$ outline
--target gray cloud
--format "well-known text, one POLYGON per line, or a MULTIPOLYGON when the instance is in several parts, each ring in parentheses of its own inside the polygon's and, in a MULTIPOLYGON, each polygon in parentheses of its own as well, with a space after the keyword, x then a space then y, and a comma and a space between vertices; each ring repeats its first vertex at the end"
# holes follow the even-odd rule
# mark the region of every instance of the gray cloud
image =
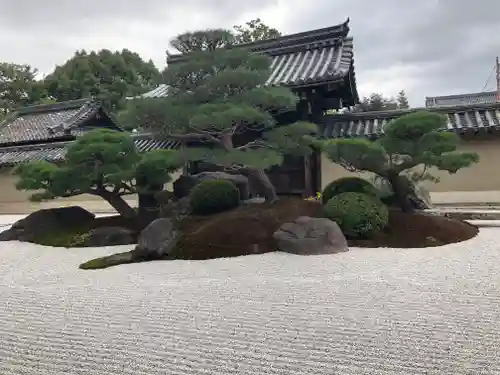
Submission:
MULTIPOLYGON (((500 11, 500 2, 493 0, 425 0, 421 2, 410 0, 382 0, 378 1, 354 0, 317 0, 310 2, 295 0, 254 0, 247 2, 237 2, 233 0, 186 0, 179 2, 167 2, 158 0, 126 1, 117 2, 90 0, 82 1, 46 0, 42 2, 32 1, 28 7, 18 0, 3 0, 0 15, 0 48, 3 60, 28 63, 47 73, 70 57, 76 49, 127 48, 137 51, 145 58, 151 58, 161 67, 164 63, 164 52, 171 38, 183 31, 211 27, 227 27, 257 17, 287 33, 304 31, 343 22, 347 17, 351 18, 351 33, 355 40, 355 62, 359 90, 363 96, 378 91, 394 96, 401 88, 406 90, 413 105, 422 105, 426 96, 478 91, 482 89, 494 63, 495 55, 500 53, 500 39, 497 35, 498 15, 500 11)), ((495 83, 492 79, 487 88, 492 89, 495 83)))

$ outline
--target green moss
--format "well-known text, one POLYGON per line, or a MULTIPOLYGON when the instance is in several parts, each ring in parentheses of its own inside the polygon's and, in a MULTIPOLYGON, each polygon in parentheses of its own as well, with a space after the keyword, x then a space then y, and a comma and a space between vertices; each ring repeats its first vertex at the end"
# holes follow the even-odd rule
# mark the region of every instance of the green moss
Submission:
POLYGON ((47 232, 42 235, 37 236, 33 242, 37 244, 48 246, 59 247, 64 247, 68 248, 75 247, 80 247, 84 246, 85 242, 89 239, 91 235, 89 231, 80 229, 81 230, 72 230, 51 232, 47 232))
POLYGON ((100 269, 109 267, 107 260, 108 257, 99 257, 101 258, 96 258, 80 264, 79 268, 82 269, 100 269))

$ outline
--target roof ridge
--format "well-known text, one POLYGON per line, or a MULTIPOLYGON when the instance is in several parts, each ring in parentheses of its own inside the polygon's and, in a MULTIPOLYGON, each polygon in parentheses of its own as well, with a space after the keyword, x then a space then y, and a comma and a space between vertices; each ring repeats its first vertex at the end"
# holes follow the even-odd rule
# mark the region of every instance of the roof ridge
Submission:
POLYGON ((44 112, 48 112, 68 110, 77 108, 93 102, 92 98, 85 98, 83 99, 72 100, 46 104, 41 104, 24 107, 17 109, 14 113, 19 116, 44 112))
POLYGON ((82 115, 95 109, 98 107, 98 103, 94 102, 88 101, 81 106, 76 113, 69 117, 63 120, 56 125, 47 127, 50 132, 55 132, 69 129, 75 126, 75 123, 78 123, 78 120, 82 115))
MULTIPOLYGON (((266 40, 255 41, 253 42, 233 45, 229 48, 249 48, 254 52, 269 52, 280 49, 289 48, 294 48, 306 44, 323 44, 327 42, 340 42, 347 37, 350 30, 349 25, 350 19, 348 18, 343 23, 327 27, 298 33, 290 34, 266 40)), ((169 54, 167 51, 167 63, 174 63, 182 60, 188 57, 189 54, 169 54)))
POLYGON ((451 99, 456 98, 471 97, 476 96, 489 95, 496 94, 496 90, 491 90, 493 91, 484 91, 471 93, 457 94, 446 95, 436 96, 426 96, 426 100, 431 99, 451 99))
POLYGON ((336 117, 343 118, 350 117, 357 118, 379 116, 387 116, 396 115, 415 112, 418 111, 445 112, 458 112, 462 110, 466 111, 474 109, 481 110, 496 109, 500 110, 500 103, 475 103, 473 104, 469 104, 449 106, 431 107, 420 107, 405 109, 396 109, 376 111, 360 112, 351 112, 339 113, 328 115, 330 117, 336 117))

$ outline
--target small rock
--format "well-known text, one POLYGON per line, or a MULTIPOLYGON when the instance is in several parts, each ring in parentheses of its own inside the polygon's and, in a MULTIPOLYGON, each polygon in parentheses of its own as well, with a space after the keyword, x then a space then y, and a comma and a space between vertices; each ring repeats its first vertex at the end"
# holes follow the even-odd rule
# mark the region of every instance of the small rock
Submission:
POLYGON ((277 242, 279 250, 299 255, 309 255, 332 254, 348 251, 348 247, 347 242, 339 226, 335 222, 325 218, 315 218, 302 216, 291 222, 285 223, 274 233, 273 237, 277 242))

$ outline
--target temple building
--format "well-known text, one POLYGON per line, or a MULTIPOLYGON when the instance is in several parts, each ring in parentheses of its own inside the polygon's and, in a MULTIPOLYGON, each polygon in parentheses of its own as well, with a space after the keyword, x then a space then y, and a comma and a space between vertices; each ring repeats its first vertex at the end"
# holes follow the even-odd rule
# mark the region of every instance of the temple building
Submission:
MULTIPOLYGON (((455 174, 439 171, 433 171, 440 179, 439 183, 426 182, 426 187, 433 193, 460 193, 461 198, 471 203, 480 203, 481 199, 490 200, 496 203, 500 196, 500 174, 496 173, 500 156, 500 103, 456 105, 420 108, 445 114, 448 121, 443 131, 453 132, 459 135, 462 141, 457 151, 468 151, 478 153, 480 159, 479 163, 459 171, 455 174), (485 194, 493 197, 495 198, 485 198, 485 194)), ((353 137, 367 137, 371 139, 375 139, 383 134, 383 126, 390 120, 420 109, 357 113, 347 113, 327 116, 323 130, 322 136, 326 138, 353 137)), ((330 163, 323 158, 322 171, 323 185, 332 179, 352 174, 341 167, 330 163)), ((449 194, 450 201, 453 194, 449 194)))
MULTIPOLYGON (((388 121, 418 109, 357 113, 336 110, 352 107, 359 102, 354 67, 354 47, 353 38, 349 36, 349 20, 339 25, 247 44, 239 46, 270 56, 272 60, 271 73, 267 81, 267 85, 283 85, 291 88, 299 98, 296 109, 279 118, 279 123, 288 124, 301 119, 319 124, 321 138, 332 139, 342 137, 365 137, 375 139, 383 134, 383 127, 388 121)), ((92 210, 104 204, 101 199, 85 195, 43 204, 28 202, 28 193, 16 191, 15 178, 11 173, 12 168, 19 163, 36 160, 61 161, 64 157, 64 147, 79 135, 91 129, 103 127, 123 131, 106 113, 98 103, 85 99, 74 101, 23 108, 6 119, 0 126, 0 184, 3 193, 0 197, 0 213, 24 213, 50 205, 79 204, 92 210)), ((429 183, 428 187, 431 192, 479 192, 483 197, 486 191, 497 191, 500 203, 500 174, 495 173, 497 160, 500 160, 500 103, 496 103, 495 92, 426 98, 426 109, 447 115, 448 122, 443 131, 456 132, 463 141, 459 149, 477 152, 482 161, 453 175, 437 172, 442 181, 437 184, 429 183)), ((334 179, 351 174, 317 152, 308 157, 285 159, 285 164, 267 171, 279 194, 312 195, 334 179)), ((174 142, 156 138, 149 134, 133 135, 139 151, 177 147, 174 142)), ((168 87, 162 85, 141 96, 145 98, 158 98, 168 95, 168 87)), ((182 55, 168 55, 167 64, 179 63, 187 57, 182 55)), ((197 169, 191 166, 190 172, 195 173, 197 169)))
POLYGON ((461 94, 450 95, 442 96, 426 97, 425 104, 427 108, 443 107, 458 106, 463 105, 486 104, 492 104, 498 102, 498 91, 484 91, 484 92, 461 94))
MULTIPOLYGON (((86 99, 44 105, 40 105, 23 108, 12 114, 0 124, 0 190, 0 213, 4 214, 27 213, 45 207, 78 204, 91 209, 95 209, 107 204, 100 198, 89 195, 84 195, 63 199, 59 199, 43 203, 29 202, 30 193, 17 190, 15 186, 17 179, 12 173, 12 168, 19 164, 24 162, 44 160, 56 163, 63 160, 65 153, 65 146, 74 141, 77 136, 95 128, 106 128, 120 131, 124 131, 113 122, 103 109, 100 104, 86 99)), ((137 149, 144 152, 149 150, 174 147, 176 145, 170 141, 156 139, 149 135, 135 135, 134 139, 137 149)), ((129 198, 136 200, 136 196, 129 198)))
MULTIPOLYGON (((354 67, 353 38, 349 36, 349 19, 343 23, 330 27, 280 37, 268 40, 239 45, 235 48, 248 48, 255 53, 263 53, 271 58, 271 74, 265 84, 275 86, 286 86, 296 93, 299 99, 296 110, 280 117, 278 121, 285 124, 301 120, 309 121, 320 124, 324 121, 327 111, 353 106, 359 102, 354 67)), ((306 158, 286 158, 283 165, 271 169, 268 173, 279 194, 289 194, 310 195, 320 190, 322 185, 321 159, 318 153, 306 158)), ((142 95, 143 98, 159 98, 168 95, 168 86, 160 85, 155 89, 142 95)), ((181 62, 189 57, 180 54, 166 56, 169 65, 181 62)))

